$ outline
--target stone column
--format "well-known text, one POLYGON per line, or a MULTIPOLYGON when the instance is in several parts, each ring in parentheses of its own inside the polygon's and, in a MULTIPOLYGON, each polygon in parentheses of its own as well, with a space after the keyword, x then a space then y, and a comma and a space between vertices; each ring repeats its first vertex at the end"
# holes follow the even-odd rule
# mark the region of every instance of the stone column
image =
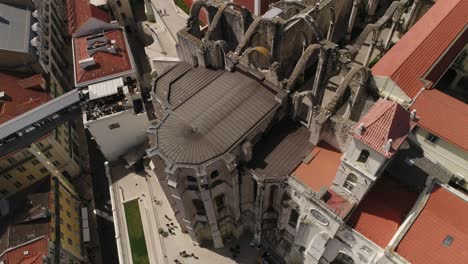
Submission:
POLYGON ((319 58, 319 59, 316 72, 314 81, 313 86, 312 92, 313 98, 313 105, 315 105, 319 103, 317 99, 319 92, 321 80, 323 69, 323 64, 324 66, 326 60, 324 52, 321 50, 320 49, 319 58))
POLYGON ((200 191, 201 196, 205 209, 207 218, 215 248, 220 248, 224 246, 222 239, 221 234, 218 227, 215 210, 213 203, 213 199, 212 199, 210 191, 206 189, 200 191))
POLYGON ((397 24, 399 19, 393 19, 391 27, 388 35, 385 41, 384 46, 384 51, 387 51, 389 49, 391 41, 395 31, 396 27, 397 24))
POLYGON ((372 37, 371 42, 369 48, 369 49, 365 58, 363 65, 367 67, 370 61, 370 59, 376 44, 378 39, 379 34, 378 30, 375 30, 371 33, 373 34, 372 37))
POLYGON ((408 30, 409 26, 409 25, 413 19, 413 17, 415 13, 418 6, 418 4, 420 0, 414 0, 414 1, 407 16, 403 26, 403 30, 406 31, 408 30))
POLYGON ((375 14, 378 4, 379 0, 369 0, 368 5, 368 15, 367 19, 370 20, 375 14))
POLYGON ((335 23, 334 21, 330 21, 330 22, 327 34, 327 39, 328 41, 332 41, 333 33, 334 33, 335 23))
POLYGON ((354 0, 353 2, 353 6, 351 12, 348 24, 347 33, 347 39, 349 40, 351 36, 351 33, 353 29, 357 12, 358 8, 359 3, 360 5, 360 0, 354 0))
POLYGON ((255 203, 255 225, 254 242, 258 245, 262 244, 261 243, 263 214, 264 192, 264 185, 262 181, 257 181, 257 195, 255 203))
POLYGON ((240 195, 239 177, 242 177, 239 171, 240 170, 235 169, 231 174, 233 190, 233 203, 232 207, 234 210, 235 220, 236 226, 237 228, 237 223, 241 220, 240 195))

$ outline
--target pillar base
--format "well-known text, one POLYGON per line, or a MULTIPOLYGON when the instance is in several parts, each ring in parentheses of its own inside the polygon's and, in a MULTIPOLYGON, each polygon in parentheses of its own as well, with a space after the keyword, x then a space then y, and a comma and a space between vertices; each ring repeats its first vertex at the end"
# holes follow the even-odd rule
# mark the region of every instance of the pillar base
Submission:
POLYGON ((218 233, 212 234, 212 236, 214 244, 214 248, 219 249, 219 248, 223 248, 224 246, 224 245, 220 232, 216 232, 218 233))

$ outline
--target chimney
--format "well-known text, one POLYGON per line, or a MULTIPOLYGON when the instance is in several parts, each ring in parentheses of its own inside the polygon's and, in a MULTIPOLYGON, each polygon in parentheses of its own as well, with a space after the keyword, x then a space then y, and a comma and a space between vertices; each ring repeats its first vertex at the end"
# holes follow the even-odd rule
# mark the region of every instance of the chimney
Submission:
POLYGON ((363 123, 360 123, 358 127, 356 129, 356 133, 359 133, 357 134, 362 135, 364 133, 365 129, 365 127, 363 123))
POLYGON ((410 119, 413 121, 415 121, 417 117, 416 113, 416 109, 413 109, 410 114, 410 119))
POLYGON ((390 152, 392 145, 393 140, 392 139, 388 139, 388 140, 383 147, 384 147, 384 149, 387 153, 390 152))

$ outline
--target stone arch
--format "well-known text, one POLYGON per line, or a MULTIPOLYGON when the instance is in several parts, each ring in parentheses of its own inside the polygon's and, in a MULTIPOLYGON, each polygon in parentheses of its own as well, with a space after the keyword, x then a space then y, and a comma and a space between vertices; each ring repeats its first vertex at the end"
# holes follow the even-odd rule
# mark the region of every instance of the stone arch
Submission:
POLYGON ((337 255, 334 260, 329 263, 331 264, 354 264, 356 263, 352 257, 345 253, 340 251, 337 255))
MULTIPOLYGON (((258 29, 259 29, 261 23, 273 24, 277 23, 273 21, 265 18, 261 17, 256 17, 255 19, 250 25, 246 33, 236 49, 235 53, 238 55, 241 55, 247 47, 247 46, 251 44, 251 39, 257 34, 261 34, 258 29)), ((271 51, 271 48, 273 44, 272 43, 268 43, 268 47, 269 47, 271 51)))
POLYGON ((247 49, 244 54, 244 55, 248 60, 248 65, 251 66, 255 66, 255 68, 262 70, 267 70, 273 61, 272 55, 268 49, 262 46, 255 46, 255 47, 247 49), (256 54, 260 55, 258 57, 252 58, 253 57, 251 56, 256 54))
POLYGON ((229 50, 229 48, 225 40, 218 40, 213 43, 212 49, 213 47, 213 53, 215 54, 212 54, 213 60, 211 64, 216 68, 220 68, 221 69, 225 67, 226 63, 226 55, 229 50))
POLYGON ((396 13, 396 15, 401 17, 407 1, 403 0, 404 1, 398 1, 392 2, 392 3, 386 11, 384 15, 375 23, 367 25, 359 36, 355 43, 352 45, 357 49, 359 49, 365 41, 369 34, 376 32, 380 35, 380 31, 384 25, 388 22, 392 20, 393 17, 396 13))
POLYGON ((368 72, 366 67, 359 65, 355 65, 357 66, 352 67, 338 87, 335 94, 333 98, 325 108, 327 110, 334 113, 342 106, 339 103, 345 95, 346 91, 349 89, 352 98, 350 104, 351 109, 345 118, 354 117, 355 113, 355 106, 364 88, 364 85, 368 78, 368 72), (351 82, 356 80, 357 76, 358 86, 350 86, 351 82))
POLYGON ((313 106, 313 100, 314 100, 313 96, 312 91, 305 91, 300 93, 296 93, 293 97, 293 119, 300 121, 303 124, 308 127, 309 127, 310 117, 313 106))
MULTIPOLYGON (((299 20, 302 20, 306 22, 312 31, 315 37, 316 43, 320 42, 321 36, 320 30, 318 26, 313 18, 307 14, 299 14, 289 19, 281 26, 280 30, 280 34, 284 33, 288 25, 299 20)), ((312 40, 312 36, 311 35, 310 40, 312 40)))
POLYGON ((331 7, 327 10, 329 10, 330 18, 329 22, 329 26, 327 34, 327 40, 332 41, 333 41, 334 28, 335 28, 336 20, 336 13, 334 8, 332 7, 331 7))
POLYGON ((195 210, 195 213, 201 215, 206 215, 206 210, 203 201, 197 198, 191 200, 192 204, 195 210))
POLYGON ((291 209, 288 221, 288 224, 295 229, 296 228, 299 221, 299 217, 300 215, 297 209, 291 209))
POLYGON ((313 44, 308 46, 296 64, 292 73, 288 79, 286 87, 289 90, 293 89, 300 75, 304 70, 307 63, 307 62, 314 53, 314 52, 318 50, 320 51, 319 56, 321 56, 323 60, 325 56, 325 53, 322 46, 323 45, 318 44, 313 44))
POLYGON ((283 13, 285 13, 289 10, 294 10, 294 9, 299 11, 299 13, 307 7, 303 4, 299 2, 293 1, 286 1, 282 0, 284 1, 279 1, 270 5, 273 7, 279 8, 283 10, 283 13))
POLYGON ((230 7, 230 6, 238 8, 240 11, 243 19, 244 25, 244 29, 246 29, 246 25, 252 20, 252 15, 250 11, 250 10, 245 7, 233 2, 228 2, 230 3, 221 4, 218 9, 213 19, 205 36, 206 40, 210 40, 212 33, 216 28, 217 27, 226 8, 230 7))
POLYGON ((202 37, 202 33, 200 30, 199 14, 202 9, 206 9, 208 18, 208 23, 211 24, 211 22, 215 14, 218 9, 214 6, 212 5, 210 1, 206 0, 198 0, 193 3, 193 4, 190 11, 190 15, 187 21, 187 31, 194 36, 201 39, 202 37))
POLYGON ((298 14, 303 10, 296 6, 291 6, 286 8, 283 11, 283 16, 282 14, 283 19, 288 19, 298 14))

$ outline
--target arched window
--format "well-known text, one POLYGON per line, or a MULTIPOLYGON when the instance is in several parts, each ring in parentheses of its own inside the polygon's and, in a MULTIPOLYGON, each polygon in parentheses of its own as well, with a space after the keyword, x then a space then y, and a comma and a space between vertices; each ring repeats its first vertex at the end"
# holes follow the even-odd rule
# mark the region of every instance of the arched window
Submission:
POLYGON ((369 151, 365 150, 362 150, 357 160, 358 162, 362 163, 366 163, 368 158, 370 154, 369 151))
POLYGON ((218 177, 219 176, 219 172, 216 170, 212 172, 210 177, 212 178, 210 179, 214 179, 218 177))
POLYGON ((309 114, 310 106, 307 104, 303 102, 300 105, 299 114, 299 118, 302 123, 308 125, 309 123, 309 114))
POLYGON ((349 256, 342 252, 339 252, 337 256, 330 264, 353 264, 355 263, 353 259, 349 256))
POLYGON ((195 177, 191 176, 187 176, 187 180, 190 182, 195 182, 196 184, 197 180, 195 177))
POLYGON ((206 215, 205 207, 204 206, 203 202, 199 199, 196 199, 192 200, 192 202, 197 214, 202 215, 206 215))
POLYGON ((211 188, 215 188, 217 186, 222 184, 223 183, 225 182, 221 179, 218 180, 216 180, 211 183, 211 188))
POLYGON ((270 208, 274 207, 274 202, 275 200, 278 187, 276 185, 272 185, 270 188, 269 205, 270 208))
POLYGON ((222 211, 225 207, 224 196, 224 194, 221 194, 221 195, 216 196, 214 200, 215 200, 215 202, 216 208, 218 212, 222 211))
POLYGON ((357 182, 357 176, 352 173, 350 173, 347 177, 343 185, 343 189, 344 188, 349 191, 352 192, 357 182))
POLYGON ((292 209, 290 215, 288 223, 291 227, 296 228, 299 216, 299 213, 296 211, 298 210, 292 209))

